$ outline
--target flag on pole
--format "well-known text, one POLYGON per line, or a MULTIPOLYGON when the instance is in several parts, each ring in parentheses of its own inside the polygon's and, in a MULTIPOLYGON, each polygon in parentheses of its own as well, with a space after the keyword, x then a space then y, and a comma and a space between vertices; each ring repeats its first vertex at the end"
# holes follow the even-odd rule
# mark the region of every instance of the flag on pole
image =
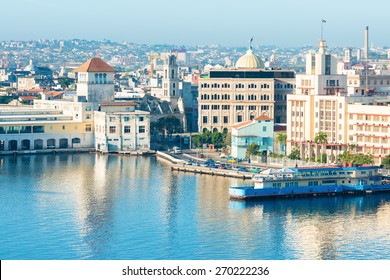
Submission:
POLYGON ((325 23, 326 23, 326 20, 322 19, 322 22, 325 23))

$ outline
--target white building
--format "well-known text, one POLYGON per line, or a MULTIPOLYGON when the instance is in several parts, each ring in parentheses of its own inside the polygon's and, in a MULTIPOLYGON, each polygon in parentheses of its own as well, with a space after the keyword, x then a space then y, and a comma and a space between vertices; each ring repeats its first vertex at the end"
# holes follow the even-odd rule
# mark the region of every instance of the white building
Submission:
POLYGON ((136 110, 137 103, 133 102, 101 102, 100 104, 99 111, 95 111, 95 146, 96 150, 103 152, 140 151, 150 151, 150 113, 148 112, 136 110))
POLYGON ((77 96, 79 97, 79 101, 85 101, 97 103, 103 101, 109 101, 113 100, 114 96, 114 78, 113 74, 116 70, 99 58, 90 59, 78 68, 74 69, 73 72, 77 72, 78 76, 77 87, 77 96))

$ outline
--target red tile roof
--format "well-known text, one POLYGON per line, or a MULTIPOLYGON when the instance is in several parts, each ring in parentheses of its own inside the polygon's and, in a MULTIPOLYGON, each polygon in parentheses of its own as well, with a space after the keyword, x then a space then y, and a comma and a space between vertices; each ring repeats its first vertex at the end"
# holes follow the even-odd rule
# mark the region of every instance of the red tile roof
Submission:
POLYGON ((247 125, 252 123, 252 121, 250 120, 248 121, 242 122, 234 126, 231 127, 234 128, 236 129, 247 125))
POLYGON ((255 117, 254 120, 273 120, 273 119, 265 115, 260 115, 262 116, 255 117))
POLYGON ((256 117, 252 120, 247 121, 239 123, 231 127, 236 129, 239 128, 246 126, 250 124, 254 121, 261 120, 273 120, 273 119, 265 115, 261 115, 261 116, 256 117))
POLYGON ((101 59, 96 57, 90 59, 78 68, 74 69, 73 72, 115 72, 116 70, 101 59))
POLYGON ((63 92, 53 91, 44 91, 44 94, 47 95, 53 95, 51 96, 56 97, 63 94, 63 92))
POLYGON ((19 98, 24 101, 29 101, 33 100, 37 98, 36 96, 20 96, 19 98))

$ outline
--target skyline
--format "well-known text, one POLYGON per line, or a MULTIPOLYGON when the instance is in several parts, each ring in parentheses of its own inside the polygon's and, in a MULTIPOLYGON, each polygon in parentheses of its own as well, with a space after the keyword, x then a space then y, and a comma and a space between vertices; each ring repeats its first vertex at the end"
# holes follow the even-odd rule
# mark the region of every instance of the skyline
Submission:
POLYGON ((43 39, 75 39, 125 41, 142 44, 200 45, 247 46, 250 38, 254 37, 253 45, 276 45, 282 47, 295 47, 307 45, 316 45, 321 35, 321 19, 327 20, 324 24, 324 37, 329 47, 363 47, 363 33, 366 26, 370 28, 370 46, 389 46, 390 42, 386 39, 390 33, 385 27, 389 21, 386 12, 384 0, 373 0, 368 7, 364 7, 365 14, 374 15, 364 19, 360 5, 353 5, 334 0, 330 0, 322 7, 313 7, 312 1, 302 0, 293 2, 280 0, 276 9, 274 4, 251 0, 242 0, 239 5, 231 0, 209 2, 205 0, 200 0, 190 5, 178 0, 171 0, 163 5, 157 1, 139 2, 116 0, 110 2, 112 9, 104 2, 100 0, 95 1, 87 0, 81 2, 74 0, 68 0, 65 5, 60 1, 38 0, 23 0, 3 3, 2 10, 7 11, 0 19, 0 23, 3 27, 1 40, 19 40, 23 41, 43 39))

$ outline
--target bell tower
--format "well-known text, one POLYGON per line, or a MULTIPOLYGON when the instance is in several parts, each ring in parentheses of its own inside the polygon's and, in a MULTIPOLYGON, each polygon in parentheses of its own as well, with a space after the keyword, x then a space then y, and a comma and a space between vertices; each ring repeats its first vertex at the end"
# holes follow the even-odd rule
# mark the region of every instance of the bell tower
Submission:
POLYGON ((177 108, 177 103, 180 96, 179 84, 178 71, 178 66, 176 62, 176 57, 173 55, 169 55, 164 58, 163 73, 162 86, 163 90, 161 98, 162 100, 167 101, 171 103, 172 108, 177 108))

